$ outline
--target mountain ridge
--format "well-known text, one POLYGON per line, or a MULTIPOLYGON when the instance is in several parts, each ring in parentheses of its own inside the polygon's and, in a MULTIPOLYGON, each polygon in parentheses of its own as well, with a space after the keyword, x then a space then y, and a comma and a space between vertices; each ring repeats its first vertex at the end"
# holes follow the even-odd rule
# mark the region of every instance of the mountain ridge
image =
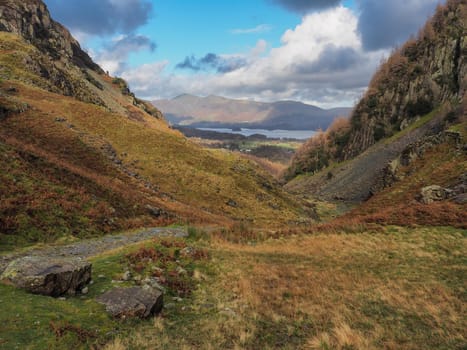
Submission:
POLYGON ((287 189, 308 198, 319 198, 326 201, 338 201, 359 203, 343 220, 349 219, 388 224, 420 224, 465 226, 465 202, 467 157, 465 140, 467 136, 466 62, 467 40, 461 24, 467 17, 467 6, 464 1, 450 0, 444 5, 440 5, 434 15, 420 32, 418 38, 412 38, 393 53, 375 74, 366 94, 356 106, 350 120, 339 120, 327 130, 310 139, 297 152, 290 167, 284 174, 287 189), (441 187, 446 194, 429 205, 423 202, 424 190, 441 187))
POLYGON ((326 140, 320 147, 319 153, 311 144, 304 147, 292 166, 289 177, 304 172, 316 172, 328 164, 353 159, 380 141, 391 137, 416 123, 421 117, 446 104, 453 110, 465 99, 467 68, 467 37, 462 23, 467 16, 467 7, 464 0, 449 0, 446 5, 439 6, 434 16, 429 20, 416 38, 412 38, 394 52, 380 67, 374 75, 366 93, 355 107, 350 117, 350 123, 326 136, 326 140), (314 162, 307 162, 308 154, 318 154, 314 162))
POLYGON ((350 114, 350 108, 335 108, 327 110, 301 102, 287 100, 268 103, 248 100, 234 99, 213 95, 202 97, 189 94, 181 94, 172 99, 156 100, 152 101, 166 116, 169 121, 175 124, 180 124, 184 126, 203 127, 225 127, 229 128, 238 127, 264 129, 279 129, 294 130, 307 129, 314 130, 327 128, 334 118, 350 114))

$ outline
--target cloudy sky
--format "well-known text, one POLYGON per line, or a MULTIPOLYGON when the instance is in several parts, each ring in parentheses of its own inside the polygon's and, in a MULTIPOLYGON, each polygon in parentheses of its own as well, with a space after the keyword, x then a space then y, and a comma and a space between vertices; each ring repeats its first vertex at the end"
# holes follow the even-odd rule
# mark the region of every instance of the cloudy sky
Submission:
POLYGON ((235 98, 253 99, 259 101, 296 100, 324 107, 352 106, 362 94, 372 74, 383 57, 388 55, 392 48, 406 40, 411 34, 415 34, 442 0, 238 0, 234 1, 200 0, 45 0, 53 17, 68 27, 81 44, 104 69, 127 80, 135 93, 140 97, 149 99, 172 98, 183 93, 189 93, 204 96, 212 94, 235 98))

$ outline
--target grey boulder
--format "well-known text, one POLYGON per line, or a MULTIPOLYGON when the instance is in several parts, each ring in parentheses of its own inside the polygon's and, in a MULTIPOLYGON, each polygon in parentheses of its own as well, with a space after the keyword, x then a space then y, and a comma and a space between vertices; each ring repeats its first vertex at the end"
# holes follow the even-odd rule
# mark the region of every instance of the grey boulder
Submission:
POLYGON ((80 291, 90 282, 92 266, 89 262, 79 258, 71 258, 40 256, 27 256, 11 261, 0 277, 3 282, 26 290, 32 293, 56 297, 66 294, 73 295, 80 291))
POLYGON ((432 186, 427 186, 422 188, 420 194, 420 201, 425 204, 427 204, 432 203, 436 201, 440 201, 446 199, 448 196, 448 191, 442 187, 437 185, 430 185, 432 186))
POLYGON ((106 311, 114 317, 121 318, 129 318, 133 317, 146 318, 157 314, 162 310, 163 304, 163 295, 160 290, 146 286, 146 287, 115 288, 108 291, 95 299, 106 306, 106 311))

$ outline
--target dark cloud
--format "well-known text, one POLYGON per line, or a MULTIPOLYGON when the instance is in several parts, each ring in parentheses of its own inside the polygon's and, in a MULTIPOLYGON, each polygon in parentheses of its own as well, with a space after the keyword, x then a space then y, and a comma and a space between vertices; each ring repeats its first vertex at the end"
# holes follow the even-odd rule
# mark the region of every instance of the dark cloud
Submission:
POLYGON ((154 51, 157 46, 151 39, 145 36, 141 35, 130 34, 121 38, 120 40, 113 42, 113 44, 107 47, 107 51, 111 52, 115 57, 126 57, 132 52, 145 50, 154 51))
POLYGON ((177 64, 176 67, 178 69, 187 69, 197 71, 201 70, 201 66, 199 64, 197 59, 192 55, 193 56, 186 56, 185 60, 184 61, 177 64))
POLYGON ((339 72, 347 70, 361 63, 365 58, 353 48, 347 47, 337 47, 331 44, 325 47, 316 61, 312 63, 307 63, 296 68, 297 73, 303 73, 334 72, 339 72))
POLYGON ((111 70, 113 74, 120 74, 122 70, 127 68, 127 61, 130 54, 134 52, 145 51, 154 51, 157 46, 151 39, 145 36, 141 35, 130 34, 125 36, 124 36, 108 45, 94 57, 98 63, 111 70))
POLYGON ((361 34, 363 45, 366 50, 374 50, 393 47, 406 41, 411 34, 416 34, 426 21, 429 16, 434 12, 435 6, 440 0, 393 0, 389 1, 359 0, 359 4, 361 12, 359 20, 358 28, 361 34))
POLYGON ((203 58, 197 59, 194 55, 185 57, 185 60, 177 64, 175 68, 182 69, 187 69, 195 71, 202 71, 214 70, 220 73, 226 73, 231 72, 245 66, 247 63, 245 59, 241 57, 222 57, 213 53, 207 53, 203 58))
POLYGON ((290 11, 295 12, 302 14, 315 10, 319 10, 336 6, 341 3, 341 0, 268 0, 271 2, 282 6, 290 11))
POLYGON ((131 32, 140 26, 146 23, 152 10, 152 4, 147 0, 45 0, 53 18, 73 30, 92 35, 103 35, 121 32, 126 33, 131 32))

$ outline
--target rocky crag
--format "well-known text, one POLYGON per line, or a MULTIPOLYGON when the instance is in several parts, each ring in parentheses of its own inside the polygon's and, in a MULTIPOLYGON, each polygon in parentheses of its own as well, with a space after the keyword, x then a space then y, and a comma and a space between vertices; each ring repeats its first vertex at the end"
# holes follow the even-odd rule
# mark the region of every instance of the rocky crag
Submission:
POLYGON ((417 37, 412 38, 399 48, 395 49, 393 53, 381 66, 374 76, 365 95, 355 107, 350 119, 350 124, 338 132, 330 134, 325 142, 317 146, 307 145, 298 154, 287 175, 289 179, 301 173, 313 173, 332 163, 352 159, 359 155, 381 140, 386 139, 415 124, 421 117, 442 106, 454 109, 465 99, 467 67, 466 63, 467 51, 467 38, 465 28, 465 23, 467 16, 467 6, 465 0, 449 0, 446 5, 440 5, 435 14, 420 31, 417 37), (309 161, 312 157, 316 158, 313 162, 309 161))
POLYGON ((465 154, 465 137, 466 103, 465 95, 467 83, 466 73, 467 41, 465 25, 467 7, 465 1, 449 0, 445 6, 439 6, 435 14, 420 32, 417 38, 412 38, 393 53, 375 74, 365 95, 356 106, 349 121, 336 123, 324 133, 308 141, 297 153, 285 176, 289 182, 287 186, 292 191, 314 195, 326 200, 363 201, 397 181, 396 174, 400 168, 408 165, 410 160, 407 154, 415 155, 431 145, 431 140, 442 140, 435 145, 450 144, 461 157, 465 154), (454 143, 446 139, 457 139, 454 143))
MULTIPOLYGON (((43 79, 34 79, 33 83, 50 91, 73 97, 82 101, 105 107, 112 111, 120 113, 125 112, 120 105, 114 103, 113 98, 116 96, 109 96, 106 81, 110 81, 119 87, 119 91, 126 99, 128 103, 141 109, 155 117, 161 119, 163 114, 147 102, 137 99, 131 92, 125 81, 121 79, 111 79, 90 57, 80 46, 78 42, 64 26, 52 19, 46 5, 42 1, 32 0, 21 1, 7 0, 0 0, 0 32, 8 32, 18 35, 34 46, 37 50, 30 50, 19 58, 29 72, 43 79)), ((14 77, 28 82, 32 77, 16 76, 14 77)), ((0 71, 0 75, 11 77, 11 72, 4 72, 0 71)))

